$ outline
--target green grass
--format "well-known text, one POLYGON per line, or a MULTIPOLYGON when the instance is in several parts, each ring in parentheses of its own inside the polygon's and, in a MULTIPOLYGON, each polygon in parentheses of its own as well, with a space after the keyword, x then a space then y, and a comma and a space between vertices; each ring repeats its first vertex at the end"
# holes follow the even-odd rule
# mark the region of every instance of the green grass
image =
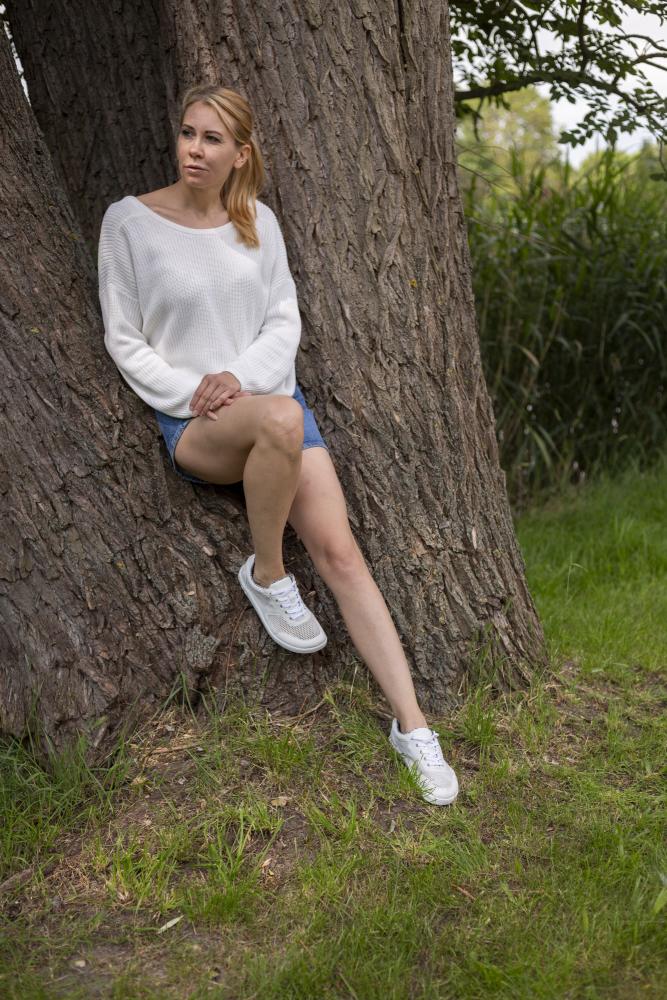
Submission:
POLYGON ((667 481, 666 462, 645 474, 631 467, 622 476, 612 479, 607 476, 597 479, 595 489, 573 496, 564 509, 562 498, 553 511, 543 509, 524 516, 519 525, 519 539, 530 563, 530 582, 555 656, 576 656, 585 674, 596 670, 621 683, 634 680, 628 668, 659 670, 667 666, 667 481))
POLYGON ((461 781, 458 803, 445 809, 426 804, 386 742, 387 725, 370 683, 332 687, 318 712, 293 720, 274 718, 236 703, 220 715, 210 703, 198 717, 173 705, 98 770, 86 767, 80 746, 46 771, 14 740, 2 744, 1 880, 17 876, 0 894, 0 995, 15 1000, 58 997, 162 998, 449 998, 453 1000, 663 997, 667 971, 667 881, 665 748, 667 744, 667 549, 664 536, 666 464, 650 473, 628 472, 622 479, 604 480, 520 518, 517 526, 533 593, 545 624, 553 669, 527 690, 498 698, 481 682, 463 707, 444 718, 431 720, 461 781))

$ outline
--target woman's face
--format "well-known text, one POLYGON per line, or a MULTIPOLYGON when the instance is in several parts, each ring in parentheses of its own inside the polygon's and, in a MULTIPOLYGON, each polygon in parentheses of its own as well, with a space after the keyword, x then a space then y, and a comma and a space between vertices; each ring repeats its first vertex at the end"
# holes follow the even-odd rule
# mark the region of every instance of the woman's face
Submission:
POLYGON ((232 170, 243 165, 252 149, 249 144, 238 147, 232 136, 221 120, 215 109, 202 102, 195 102, 187 108, 179 132, 176 149, 179 173, 184 183, 191 187, 199 189, 212 188, 219 190, 226 181, 232 170), (189 169, 193 165, 200 169, 189 169))

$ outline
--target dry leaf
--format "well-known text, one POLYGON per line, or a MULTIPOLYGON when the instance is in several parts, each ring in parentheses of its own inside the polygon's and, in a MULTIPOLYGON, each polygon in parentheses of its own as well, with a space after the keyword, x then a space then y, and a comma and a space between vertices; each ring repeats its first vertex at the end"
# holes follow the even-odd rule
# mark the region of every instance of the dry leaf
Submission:
POLYGON ((183 915, 180 915, 174 918, 173 918, 158 929, 157 933, 160 934, 177 924, 181 920, 183 919, 183 915))

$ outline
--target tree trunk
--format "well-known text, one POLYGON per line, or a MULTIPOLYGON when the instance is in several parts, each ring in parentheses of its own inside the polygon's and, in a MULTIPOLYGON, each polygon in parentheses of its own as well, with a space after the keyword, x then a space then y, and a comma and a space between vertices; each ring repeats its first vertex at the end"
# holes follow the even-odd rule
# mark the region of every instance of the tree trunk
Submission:
POLYGON ((2 119, 10 138, 0 177, 3 228, 14 234, 4 244, 3 341, 11 389, 5 384, 3 473, 8 512, 3 571, 3 726, 18 733, 26 722, 33 696, 37 718, 55 743, 81 727, 112 733, 134 704, 132 717, 164 699, 179 678, 193 691, 207 684, 259 698, 268 708, 293 710, 312 700, 333 676, 348 675, 356 657, 335 604, 288 527, 284 558, 330 637, 326 650, 311 657, 291 655, 268 639, 237 584, 236 570, 252 547, 241 496, 231 489, 187 484, 171 470, 152 412, 124 385, 105 351, 90 253, 95 251, 101 215, 109 201, 175 181, 171 136, 181 92, 193 82, 212 79, 242 91, 257 113, 256 128, 271 184, 260 196, 274 208, 283 227, 304 326, 296 373, 328 443, 347 499, 351 524, 404 643, 422 707, 437 714, 457 703, 466 681, 484 662, 501 687, 521 682, 543 659, 543 636, 525 581, 498 457, 492 411, 480 363, 465 225, 456 180, 450 47, 447 4, 365 2, 339 6, 307 2, 298 17, 289 6, 160 2, 138 5, 122 20, 105 5, 22 3, 9 4, 10 26, 25 70, 32 106, 57 167, 38 134, 5 47, 2 65, 2 119))
POLYGON ((169 65, 171 47, 167 24, 161 29, 159 3, 92 4, 84 0, 21 0, 6 4, 9 25, 24 71, 31 107, 48 146, 58 179, 66 191, 94 260, 101 218, 108 204, 122 193, 134 193, 165 185, 174 181, 169 116, 175 108, 174 75, 169 65))
MULTIPOLYGON (((300 690, 291 689, 293 657, 275 655, 276 647, 264 636, 236 581, 236 570, 251 547, 241 494, 228 488, 202 487, 199 495, 171 472, 154 419, 124 385, 103 347, 94 267, 19 84, 7 41, 2 37, 0 73, 3 158, 0 173, 0 310, 4 379, 1 469, 3 548, 0 557, 1 641, 0 701, 2 730, 19 734, 30 720, 43 740, 59 746, 73 733, 85 729, 96 742, 161 704, 178 684, 195 691, 206 682, 251 693, 263 691, 270 706, 291 705, 321 688, 324 661, 315 657, 300 663, 300 690), (262 673, 270 665, 270 679, 263 685, 262 673)), ((337 631, 342 660, 351 658, 339 623, 337 631)), ((300 575, 311 586, 312 574, 305 564, 300 575)), ((336 612, 331 599, 327 598, 326 615, 336 612)))

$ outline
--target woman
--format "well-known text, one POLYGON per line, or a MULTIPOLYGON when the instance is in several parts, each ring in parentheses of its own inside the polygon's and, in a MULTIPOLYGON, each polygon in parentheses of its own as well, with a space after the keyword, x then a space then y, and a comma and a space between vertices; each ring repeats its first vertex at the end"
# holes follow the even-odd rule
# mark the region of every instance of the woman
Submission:
POLYGON ((255 551, 239 569, 239 582, 273 641, 294 652, 311 653, 325 646, 327 638, 319 622, 302 601, 294 576, 285 572, 281 551, 285 523, 289 522, 303 542, 320 576, 334 594, 354 644, 384 692, 395 714, 388 739, 407 765, 414 768, 428 802, 448 805, 458 795, 458 782, 418 705, 408 665, 390 614, 351 532, 343 494, 326 444, 296 382, 294 364, 301 333, 301 320, 281 230, 274 212, 257 198, 265 177, 261 154, 252 133, 253 113, 244 98, 233 90, 213 85, 192 86, 183 99, 176 149, 179 179, 169 186, 137 197, 127 196, 109 206, 102 222, 99 246, 99 284, 106 347, 126 382, 155 412, 175 471, 191 481, 226 485, 242 481, 255 551))

